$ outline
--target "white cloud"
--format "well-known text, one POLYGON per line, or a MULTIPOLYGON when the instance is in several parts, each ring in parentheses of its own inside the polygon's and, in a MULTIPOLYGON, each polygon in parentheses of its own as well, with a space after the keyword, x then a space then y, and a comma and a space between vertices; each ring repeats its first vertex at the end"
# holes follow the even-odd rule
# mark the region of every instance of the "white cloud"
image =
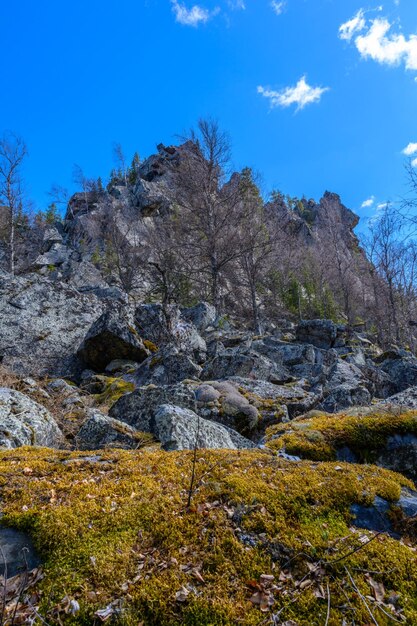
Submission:
POLYGON ((243 0, 228 0, 228 4, 231 9, 234 10, 245 10, 246 8, 245 1, 243 0))
POLYGON ((354 39, 354 43, 362 58, 370 58, 381 64, 394 65, 404 63, 406 69, 417 70, 417 35, 413 34, 407 37, 402 34, 392 32, 393 24, 387 19, 383 17, 379 17, 367 22, 364 16, 365 12, 362 8, 352 19, 342 25, 339 29, 339 37, 348 41, 354 39))
POLYGON ((339 31, 339 37, 350 42, 354 34, 359 32, 363 30, 366 25, 366 21, 364 15, 364 10, 360 9, 354 17, 346 22, 340 26, 339 31))
POLYGON ((175 18, 178 23, 189 26, 196 27, 201 24, 205 23, 212 17, 218 13, 220 9, 215 9, 212 11, 198 5, 194 5, 188 10, 184 4, 180 4, 177 0, 172 0, 172 9, 175 15, 175 18))
POLYGON ((417 158, 414 158, 411 162, 412 167, 417 167, 417 158))
POLYGON ((287 2, 283 1, 272 0, 271 2, 271 6, 274 11, 277 15, 281 15, 285 9, 286 3, 287 2))
POLYGON ((372 196, 366 200, 362 203, 361 208, 367 208, 371 207, 374 203, 375 199, 375 196, 372 196))
POLYGON ((402 153, 407 156, 410 156, 415 154, 416 152, 417 154, 417 143, 413 143, 411 142, 403 149, 402 153))
POLYGON ((276 91, 260 86, 257 89, 258 93, 269 99, 272 108, 279 107, 287 107, 293 104, 297 104, 297 110, 303 109, 306 105, 320 101, 321 97, 330 88, 324 87, 311 87, 306 81, 306 76, 303 76, 294 87, 287 87, 280 91, 276 91))

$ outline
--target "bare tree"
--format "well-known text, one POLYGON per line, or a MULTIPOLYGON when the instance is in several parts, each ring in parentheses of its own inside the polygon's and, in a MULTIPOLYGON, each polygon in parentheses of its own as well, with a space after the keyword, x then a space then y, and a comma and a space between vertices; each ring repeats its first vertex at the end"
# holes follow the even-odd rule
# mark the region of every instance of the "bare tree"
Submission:
POLYGON ((85 205, 86 210, 89 211, 89 205, 90 201, 95 201, 99 188, 98 181, 95 179, 86 177, 82 169, 78 164, 74 164, 73 169, 73 179, 74 183, 81 187, 85 205))
POLYGON ((22 186, 21 166, 27 154, 27 149, 23 139, 13 133, 6 132, 0 140, 0 202, 7 207, 9 214, 9 223, 8 227, 9 233, 8 241, 9 247, 9 268, 12 275, 15 275, 15 242, 16 222, 17 216, 23 212, 24 196, 22 186))
POLYGON ((127 177, 128 173, 125 156, 124 152, 120 143, 115 142, 113 145, 113 157, 116 165, 126 186, 127 184, 127 177))
POLYGON ((239 247, 241 253, 237 260, 237 266, 245 292, 249 299, 253 330, 257 333, 262 333, 260 314, 260 288, 265 286, 265 279, 266 275, 273 265, 277 239, 273 235, 273 224, 267 220, 261 196, 254 180, 252 172, 249 168, 245 168, 241 175, 240 186, 241 202, 244 206, 242 214, 250 217, 241 224, 240 233, 241 239, 239 247))
POLYGON ((176 190, 175 201, 181 215, 180 248, 183 254, 187 258, 196 280, 208 286, 209 296, 214 306, 219 310, 221 305, 222 285, 225 271, 240 254, 240 230, 243 226, 244 216, 240 200, 239 176, 233 176, 229 182, 225 183, 226 169, 230 156, 230 146, 227 135, 221 131, 217 123, 212 120, 199 120, 197 131, 192 131, 186 144, 182 147, 179 164, 174 173, 176 190))

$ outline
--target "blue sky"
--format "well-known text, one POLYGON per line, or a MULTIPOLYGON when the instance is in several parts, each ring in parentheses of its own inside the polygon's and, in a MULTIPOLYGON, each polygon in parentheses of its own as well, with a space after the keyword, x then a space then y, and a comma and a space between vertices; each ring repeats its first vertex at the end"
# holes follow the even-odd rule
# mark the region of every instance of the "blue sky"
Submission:
MULTIPOLYGON (((0 102, 0 129, 11 129, 25 137, 30 155, 26 165, 27 190, 40 208, 47 203, 51 182, 71 187, 72 164, 78 163, 88 176, 106 176, 112 166, 112 142, 120 142, 129 156, 137 149, 143 158, 153 152, 157 143, 171 143, 202 116, 215 116, 232 137, 235 168, 249 165, 262 174, 265 193, 275 188, 289 194, 319 198, 326 189, 339 193, 344 203, 364 217, 372 215, 380 202, 397 199, 406 192, 403 148, 417 141, 417 0, 387 0, 382 4, 365 4, 363 0, 288 0, 284 2, 265 0, 115 0, 87 1, 16 0, 1 3, 2 45, 2 94, 0 102), (364 201, 374 198, 371 205, 362 207, 364 201)), ((409 148, 410 158, 417 158, 417 146, 409 148)))

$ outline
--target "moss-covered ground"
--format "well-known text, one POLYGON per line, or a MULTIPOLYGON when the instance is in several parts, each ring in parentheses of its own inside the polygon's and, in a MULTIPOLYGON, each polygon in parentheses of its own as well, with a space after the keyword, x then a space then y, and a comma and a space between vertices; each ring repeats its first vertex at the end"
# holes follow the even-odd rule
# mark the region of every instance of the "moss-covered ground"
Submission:
POLYGON ((363 625, 372 623, 371 612, 379 626, 395 623, 417 624, 417 555, 411 543, 352 529, 349 509, 353 502, 371 504, 376 494, 395 503, 403 486, 412 486, 402 476, 371 466, 304 462, 292 464, 264 451, 198 451, 195 485, 190 507, 186 507, 194 452, 167 453, 159 451, 107 451, 92 459, 86 453, 24 448, 0 453, 0 477, 3 523, 30 533, 42 558, 44 577, 30 592, 37 598, 37 624, 97 624, 107 616, 109 623, 137 626, 209 626, 279 624, 310 626, 363 625))
POLYGON ((324 461, 335 460, 337 455, 337 450, 345 446, 351 449, 361 461, 372 462, 383 448, 391 435, 417 434, 417 411, 397 411, 376 409, 364 414, 351 414, 347 413, 331 414, 313 412, 311 417, 299 418, 287 424, 278 424, 269 428, 266 435, 268 447, 274 450, 284 449, 288 454, 300 456, 307 459, 324 461))

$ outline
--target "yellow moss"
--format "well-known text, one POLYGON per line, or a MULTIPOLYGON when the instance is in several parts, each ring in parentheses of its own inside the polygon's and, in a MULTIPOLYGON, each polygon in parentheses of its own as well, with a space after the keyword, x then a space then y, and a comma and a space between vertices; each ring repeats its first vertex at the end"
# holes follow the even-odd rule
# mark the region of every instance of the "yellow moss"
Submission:
POLYGON ((396 434, 400 435, 409 433, 417 434, 417 411, 378 411, 372 410, 368 412, 354 414, 344 413, 332 414, 312 412, 307 416, 285 425, 275 425, 269 428, 266 435, 268 447, 275 450, 284 449, 290 454, 297 455, 314 460, 336 460, 337 450, 344 446, 348 447, 363 461, 372 461, 384 447, 388 438, 392 435, 396 434))
POLYGON ((134 383, 128 382, 121 378, 115 378, 102 376, 101 378, 104 384, 104 389, 101 393, 94 396, 97 404, 101 404, 112 405, 123 396, 134 391, 134 383))
POLYGON ((153 353, 157 352, 158 351, 158 347, 151 341, 146 339, 143 341, 144 346, 153 353))
MULTIPOLYGON (((83 453, 24 448, 0 453, 1 498, 5 524, 30 532, 44 562, 45 578, 38 584, 41 595, 39 611, 47 624, 58 624, 56 608, 65 596, 78 600, 81 610, 74 616, 59 613, 60 622, 83 625, 94 623, 93 613, 119 598, 123 609, 115 623, 126 625, 165 626, 262 625, 267 616, 250 602, 254 583, 264 574, 279 576, 283 569, 299 580, 308 574, 307 562, 328 561, 352 552, 363 533, 351 533, 350 505, 355 502, 369 504, 376 495, 395 502, 403 485, 412 486, 405 478, 377 467, 304 462, 294 465, 260 451, 205 451, 198 454, 196 473, 198 486, 189 511, 185 506, 192 465, 193 452, 166 453, 158 451, 100 451, 101 462, 90 462, 83 453), (176 601, 176 593, 186 584, 191 591, 185 603, 176 601)), ((387 590, 398 593, 407 625, 417 624, 417 557, 410 547, 384 535, 328 569, 322 584, 329 584, 332 602, 329 626, 338 626, 354 612, 356 625, 369 623, 369 616, 357 593, 346 582, 345 564, 365 596, 372 593, 363 570, 381 571, 379 578, 387 590)), ((315 596, 313 588, 300 592, 290 580, 287 586, 288 594, 275 592, 274 614, 280 611, 281 622, 293 620, 300 626, 324 625, 328 602, 315 596)), ((373 605, 380 626, 386 626, 392 622, 373 605)))

